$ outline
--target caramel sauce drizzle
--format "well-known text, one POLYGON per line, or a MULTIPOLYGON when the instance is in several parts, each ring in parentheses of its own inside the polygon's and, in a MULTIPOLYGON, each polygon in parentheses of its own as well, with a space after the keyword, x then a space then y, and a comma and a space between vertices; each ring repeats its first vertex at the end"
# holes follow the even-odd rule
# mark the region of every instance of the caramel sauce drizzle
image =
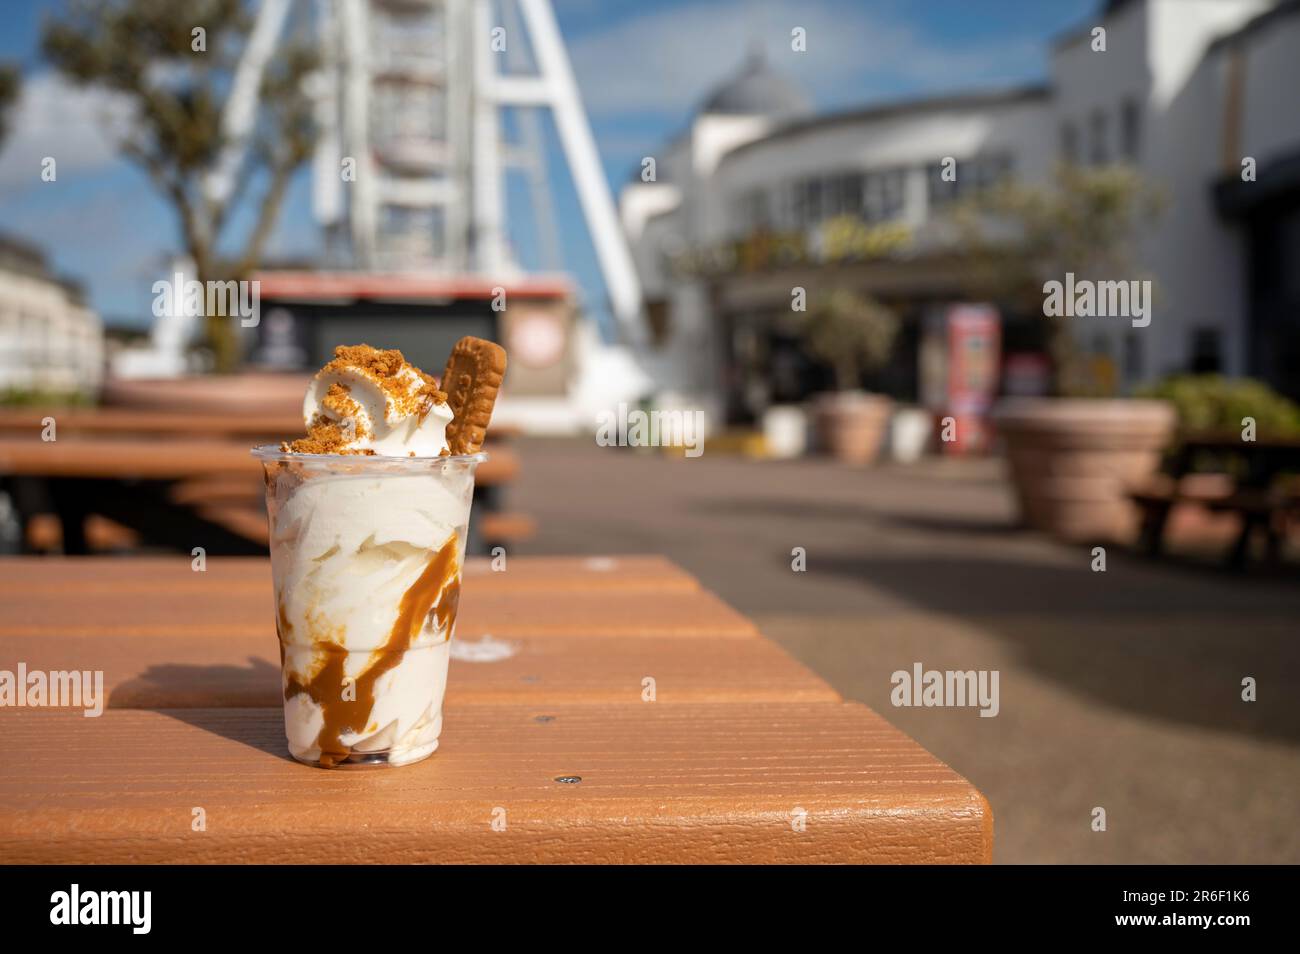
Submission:
MULTIPOLYGON (((351 755, 351 747, 341 743, 342 733, 365 731, 375 703, 375 687, 378 679, 398 665, 432 612, 439 628, 449 640, 458 609, 460 590, 459 568, 456 556, 457 538, 454 533, 439 551, 432 554, 423 572, 402 596, 397 617, 385 644, 373 652, 367 668, 353 681, 351 693, 345 693, 347 682, 344 666, 348 651, 336 642, 326 640, 317 646, 326 653, 326 663, 308 683, 293 674, 288 675, 284 693, 285 702, 304 692, 323 709, 324 723, 316 742, 321 752, 320 765, 333 768, 351 755)), ((290 627, 281 610, 281 640, 290 627)))

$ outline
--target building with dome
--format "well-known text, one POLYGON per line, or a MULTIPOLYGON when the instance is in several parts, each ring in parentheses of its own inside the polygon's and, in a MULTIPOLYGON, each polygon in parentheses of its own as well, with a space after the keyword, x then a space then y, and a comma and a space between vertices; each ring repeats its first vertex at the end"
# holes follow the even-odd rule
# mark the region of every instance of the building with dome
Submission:
POLYGON ((713 116, 734 115, 747 116, 760 115, 775 119, 794 119, 811 113, 811 104, 799 88, 770 66, 761 47, 754 47, 738 73, 715 90, 702 105, 700 113, 713 116))
MULTIPOLYGON (((1160 289, 1152 323, 1140 329, 1128 322, 1076 319, 1075 335, 1085 349, 1109 363, 1121 391, 1171 372, 1196 369, 1257 376, 1294 395, 1300 386, 1300 287, 1283 276, 1300 274, 1300 124, 1288 94, 1300 85, 1300 2, 1259 0, 1110 0, 1094 21, 1053 42, 1048 83, 1010 89, 970 91, 820 114, 771 61, 754 53, 702 103, 679 136, 656 153, 656 163, 621 190, 620 213, 644 288, 650 338, 645 361, 665 403, 689 400, 730 421, 753 421, 768 405, 799 400, 829 385, 829 374, 802 354, 791 291, 848 287, 881 299, 904 319, 894 361, 862 384, 909 402, 924 399, 927 334, 952 307, 971 301, 976 286, 948 213, 954 201, 1004 181, 1049 185, 1061 160, 1083 165, 1130 164, 1167 194, 1167 212, 1152 225, 1139 263, 1160 289), (1093 50, 1093 28, 1106 30, 1106 51, 1093 50), (1256 181, 1241 181, 1243 158, 1252 159, 1256 181), (841 255, 844 245, 871 253, 841 255)), ((1041 313, 1016 314, 1003 307, 1000 314, 1001 355, 1043 356, 1048 321, 1041 313)))

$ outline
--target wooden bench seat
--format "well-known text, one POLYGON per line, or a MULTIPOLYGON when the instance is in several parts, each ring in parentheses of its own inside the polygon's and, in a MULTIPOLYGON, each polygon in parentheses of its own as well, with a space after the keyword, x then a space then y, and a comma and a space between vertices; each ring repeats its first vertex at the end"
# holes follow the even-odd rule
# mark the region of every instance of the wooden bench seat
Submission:
POLYGON ((1167 473, 1146 486, 1133 488, 1132 499, 1142 512, 1141 546, 1153 556, 1161 552, 1164 530, 1174 508, 1189 504, 1199 505, 1208 511, 1238 515, 1240 527, 1236 540, 1228 555, 1228 564, 1239 567, 1245 564, 1254 532, 1262 528, 1266 533, 1270 560, 1278 558, 1292 508, 1287 500, 1297 495, 1294 484, 1300 471, 1300 438, 1276 434, 1254 435, 1249 439, 1235 429, 1182 434, 1167 459, 1167 473), (1201 473, 1197 470, 1208 463, 1224 473, 1201 473))
POLYGON ((536 535, 537 527, 536 520, 529 515, 515 512, 494 512, 490 511, 475 515, 473 519, 477 521, 479 532, 489 548, 499 544, 505 545, 529 539, 536 535))
POLYGON ((1151 555, 1158 555, 1163 547, 1165 527, 1174 508, 1182 505, 1199 506, 1212 512, 1235 513, 1241 517, 1241 529, 1228 557, 1228 564, 1242 566, 1248 557, 1250 538, 1257 528, 1265 531, 1270 559, 1277 559, 1285 534, 1284 517, 1293 506, 1294 493, 1278 488, 1240 488, 1229 474, 1193 473, 1178 477, 1158 475, 1130 491, 1129 496, 1143 511, 1139 545, 1151 555))
POLYGON ((1244 566, 1249 558, 1250 541, 1257 532, 1264 537, 1266 561, 1271 564, 1279 563, 1289 519, 1300 513, 1300 497, 1290 488, 1277 487, 1265 489, 1245 488, 1224 498, 1208 502, 1207 506, 1211 511, 1235 513, 1241 519, 1242 529, 1228 557, 1229 564, 1236 567, 1244 566))
MULTIPOLYGON (((165 438, 201 436, 235 437, 272 441, 303 432, 303 419, 301 410, 245 412, 234 413, 189 407, 178 409, 155 409, 105 406, 101 407, 66 407, 60 408, 0 407, 0 433, 22 436, 37 436, 43 431, 45 417, 54 416, 58 434, 147 436, 165 438)), ((519 427, 495 422, 490 433, 493 441, 509 439, 519 433, 519 427)), ((304 389, 308 378, 304 376, 301 383, 304 389)))
POLYGON ((1203 474, 1190 474, 1177 478, 1163 474, 1158 474, 1131 489, 1129 496, 1139 503, 1169 503, 1183 501, 1198 503, 1210 502, 1229 496, 1235 488, 1235 483, 1229 474, 1207 473, 1203 474))
MULTIPOLYGON (((266 543, 270 535, 260 489, 257 500, 232 499, 218 500, 199 507, 198 512, 204 519, 225 527, 250 540, 266 543)), ((500 545, 505 546, 531 538, 536 532, 536 522, 526 514, 486 511, 473 513, 472 523, 487 549, 500 545)))
MULTIPOLYGON (((31 552, 47 552, 57 548, 70 553, 111 550, 143 543, 171 548, 203 546, 215 552, 252 553, 265 544, 267 534, 261 464, 250 455, 248 441, 219 438, 110 436, 73 434, 47 443, 36 435, 0 436, 0 478, 8 477, 36 486, 41 492, 22 495, 30 502, 22 508, 24 543, 31 552), (110 521, 89 527, 91 515, 110 521), (38 512, 52 507, 56 514, 38 512)), ((487 526, 475 529, 469 544, 474 551, 527 539, 536 529, 530 517, 499 512, 499 490, 517 478, 520 467, 517 453, 494 442, 476 473, 476 511, 487 526)))
MULTIPOLYGON (((242 475, 261 476, 261 464, 250 455, 248 442, 220 439, 145 439, 130 437, 77 437, 48 442, 28 437, 0 437, 0 474, 101 479, 207 480, 217 476, 242 475)), ((507 447, 497 447, 476 471, 476 483, 480 486, 507 483, 517 478, 520 462, 515 451, 507 447)))

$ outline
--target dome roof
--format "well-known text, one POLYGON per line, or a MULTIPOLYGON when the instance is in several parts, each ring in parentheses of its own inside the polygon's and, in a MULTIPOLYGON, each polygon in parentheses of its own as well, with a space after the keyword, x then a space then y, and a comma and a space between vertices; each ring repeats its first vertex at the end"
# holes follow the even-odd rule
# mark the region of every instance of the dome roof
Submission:
POLYGON ((799 116, 810 112, 810 104, 798 87, 769 67, 760 49, 750 53, 741 69, 735 76, 718 87, 705 101, 700 111, 704 113, 757 115, 783 118, 799 116))

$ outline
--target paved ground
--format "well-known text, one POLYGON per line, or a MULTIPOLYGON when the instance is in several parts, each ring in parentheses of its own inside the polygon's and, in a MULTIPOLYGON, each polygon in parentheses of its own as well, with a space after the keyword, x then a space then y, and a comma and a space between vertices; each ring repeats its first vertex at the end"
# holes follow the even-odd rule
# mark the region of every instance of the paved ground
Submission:
POLYGON ((539 519, 539 534, 518 552, 559 553, 662 552, 687 567, 846 696, 872 706, 974 782, 989 797, 995 812, 995 858, 1002 862, 1300 862, 1300 693, 1300 573, 1236 576, 1211 567, 1157 564, 1111 551, 1105 574, 1091 571, 1091 554, 1015 529, 1012 504, 996 461, 937 462, 859 472, 822 461, 761 463, 715 454, 686 460, 574 441, 522 440, 524 475, 510 502, 539 519), (897 708, 890 704, 890 674, 920 661, 926 669, 999 670, 1000 714, 982 719, 975 709, 897 708), (1258 681, 1258 702, 1241 702, 1241 681, 1249 675, 1258 681), (807 572, 791 570, 793 547, 806 549, 807 572), (1092 810, 1106 809, 1107 831, 1091 832, 1092 810))

